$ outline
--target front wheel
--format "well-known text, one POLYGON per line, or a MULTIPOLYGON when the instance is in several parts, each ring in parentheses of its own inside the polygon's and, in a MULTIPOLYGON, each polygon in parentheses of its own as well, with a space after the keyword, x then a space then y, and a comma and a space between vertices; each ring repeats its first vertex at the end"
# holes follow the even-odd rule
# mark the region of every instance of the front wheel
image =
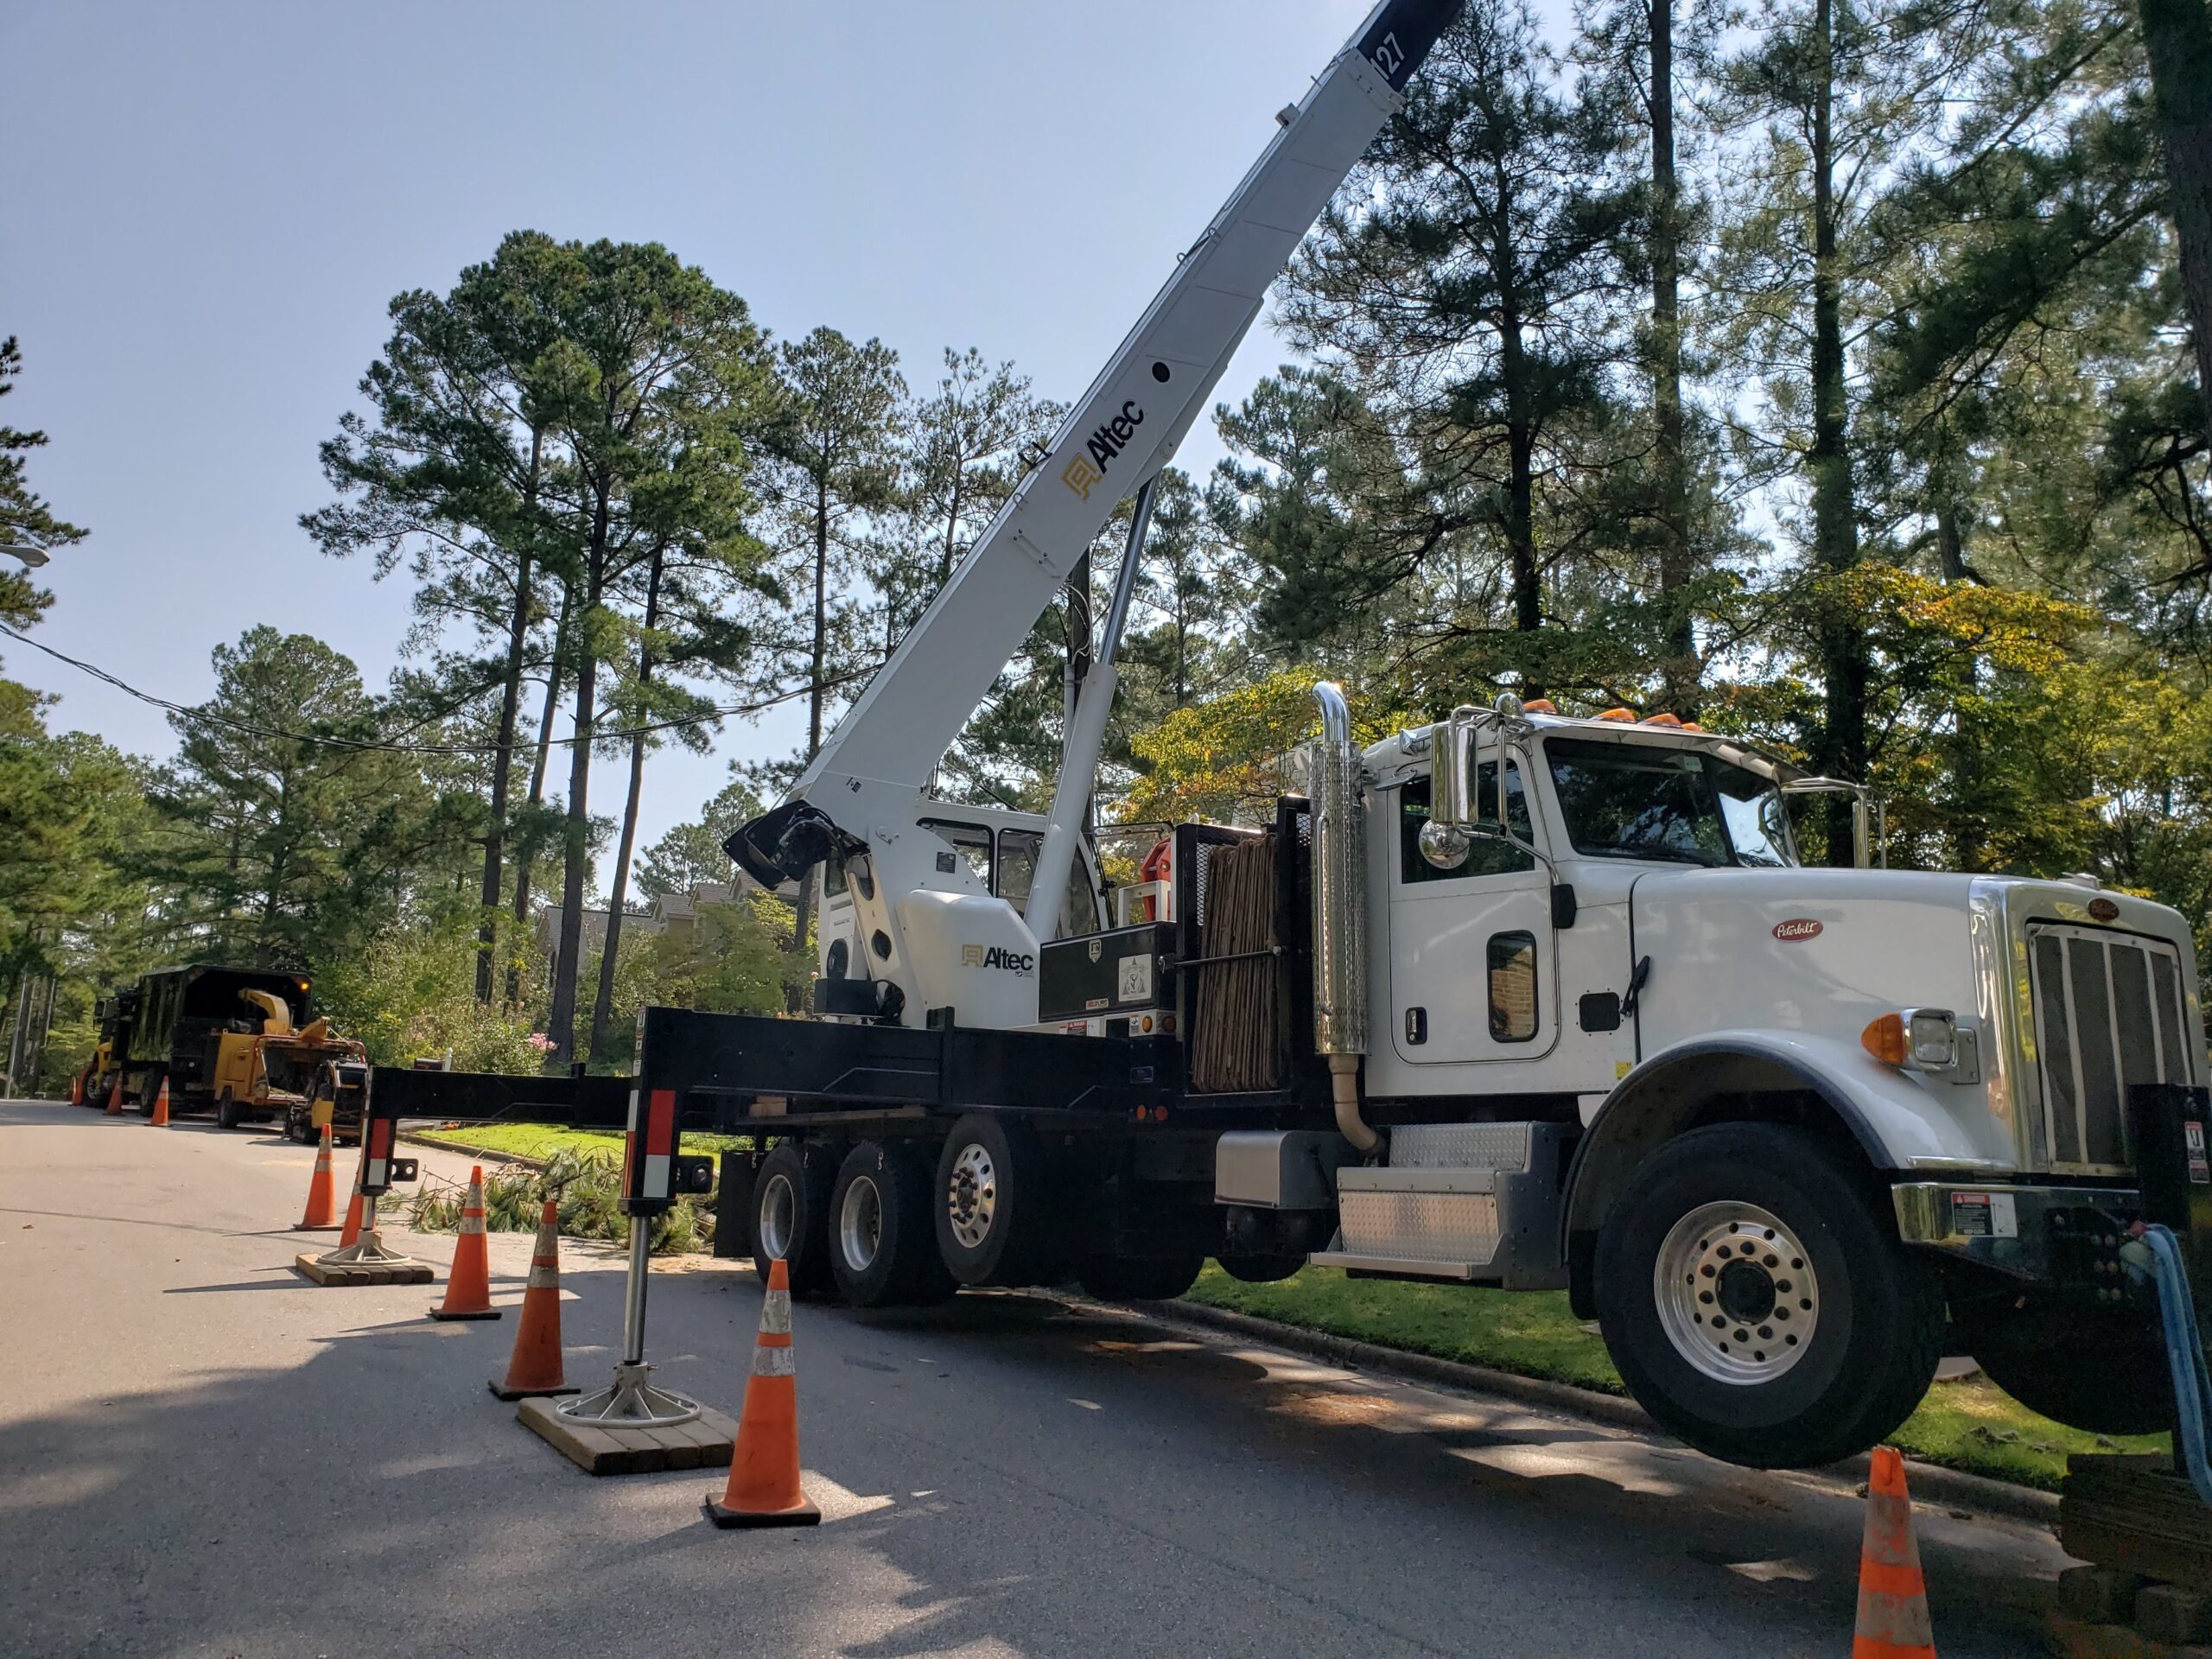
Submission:
POLYGON ((1734 1123, 1694 1130, 1653 1153, 1616 1201, 1598 1242, 1596 1293, 1603 1338, 1629 1389, 1652 1416, 1693 1446, 1728 1461, 1752 1467, 1818 1467, 1869 1447, 1896 1429, 1923 1398, 1942 1355, 1944 1306, 1932 1277, 1880 1221, 1854 1180, 1809 1136, 1773 1125, 1734 1123))
POLYGON ((226 1089, 219 1098, 216 1112, 216 1122, 219 1129, 229 1130, 241 1127, 245 1120, 244 1111, 226 1089))

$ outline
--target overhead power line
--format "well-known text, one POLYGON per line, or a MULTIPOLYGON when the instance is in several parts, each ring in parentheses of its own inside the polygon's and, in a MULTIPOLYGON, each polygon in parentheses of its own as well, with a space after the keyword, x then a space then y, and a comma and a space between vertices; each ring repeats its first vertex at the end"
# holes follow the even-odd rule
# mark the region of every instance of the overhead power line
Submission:
MULTIPOLYGON (((496 743, 449 744, 409 743, 283 729, 183 705, 136 687, 111 671, 42 643, 7 625, 0 623, 0 632, 139 700, 185 721, 222 728, 259 737, 323 745, 349 750, 427 755, 461 756, 498 753, 502 747, 496 743)), ((730 717, 754 715, 809 694, 810 687, 803 685, 753 702, 721 707, 698 714, 621 728, 596 728, 587 736, 575 734, 550 741, 553 747, 571 747, 581 741, 609 741, 715 722, 730 717)), ((825 690, 847 682, 851 676, 825 684, 825 690)), ((527 747, 518 740, 512 747, 527 747)))

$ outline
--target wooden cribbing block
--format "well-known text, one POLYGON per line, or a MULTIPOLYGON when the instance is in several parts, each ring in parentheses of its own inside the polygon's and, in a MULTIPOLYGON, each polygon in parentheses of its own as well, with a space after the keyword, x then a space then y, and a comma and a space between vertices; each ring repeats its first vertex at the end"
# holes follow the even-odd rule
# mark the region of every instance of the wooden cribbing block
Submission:
POLYGON ((589 1474, 595 1476, 645 1473, 703 1467, 725 1467, 730 1462, 737 1424, 723 1414, 704 1407, 698 1421, 662 1428, 606 1428, 570 1420, 559 1413, 557 1401, 535 1396, 518 1404, 517 1419, 589 1474))
POLYGON ((419 1284, 434 1282, 434 1274, 429 1264, 420 1262, 325 1265, 313 1254, 302 1253, 296 1258, 295 1268, 302 1276, 321 1286, 335 1287, 419 1284))
POLYGON ((2069 1554, 2095 1565, 2195 1590, 2212 1583, 2212 1509, 2201 1503, 2188 1480, 2174 1473, 2166 1457, 2075 1455, 2069 1458, 2059 1510, 2058 1540, 2069 1554))

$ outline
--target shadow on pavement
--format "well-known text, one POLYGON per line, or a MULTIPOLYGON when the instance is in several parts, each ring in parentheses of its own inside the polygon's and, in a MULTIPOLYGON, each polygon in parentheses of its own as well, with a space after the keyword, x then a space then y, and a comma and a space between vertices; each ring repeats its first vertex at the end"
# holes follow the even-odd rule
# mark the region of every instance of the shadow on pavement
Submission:
MULTIPOLYGON (((1843 1651, 1850 1638, 1858 1507, 1605 1430, 1541 1420, 1514 1406, 1344 1379, 1320 1364, 1027 1295, 974 1295, 938 1309, 866 1315, 804 1303, 797 1314, 803 1459, 874 1508, 842 1507, 813 1533, 722 1535, 698 1517, 710 1471, 592 1481, 515 1424, 483 1384, 505 1362, 513 1323, 462 1328, 408 1317, 320 1336, 305 1363, 220 1372, 0 1425, 0 1647, 25 1653, 574 1653, 1105 1654, 1805 1654, 1843 1651)), ((750 1277, 703 1273, 654 1276, 650 1348, 667 1383, 734 1408, 758 1310, 750 1277)), ((1955 1659, 2041 1653, 2040 1589, 2011 1573, 2011 1554, 1924 1548, 1942 1650, 1955 1659)), ((601 1271, 569 1279, 569 1381, 597 1385, 620 1319, 620 1275, 601 1271)), ((170 1295, 283 1288, 341 1307, 351 1294, 271 1277, 171 1289, 170 1295)))

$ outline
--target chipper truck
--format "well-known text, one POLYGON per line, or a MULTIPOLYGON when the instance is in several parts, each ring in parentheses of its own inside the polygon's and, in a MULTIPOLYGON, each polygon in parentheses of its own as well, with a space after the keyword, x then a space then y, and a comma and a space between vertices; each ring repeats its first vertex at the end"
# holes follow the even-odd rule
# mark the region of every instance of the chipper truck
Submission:
POLYGON ((173 1113, 216 1109, 226 1128, 247 1116, 272 1116, 275 1106, 251 1104, 251 1054, 270 1022, 280 1020, 288 1036, 307 1020, 310 981, 300 973, 194 963, 151 972, 100 1004, 101 1040, 84 1074, 85 1103, 104 1105, 119 1075, 124 1096, 149 1116, 164 1081, 170 1084, 173 1113))

